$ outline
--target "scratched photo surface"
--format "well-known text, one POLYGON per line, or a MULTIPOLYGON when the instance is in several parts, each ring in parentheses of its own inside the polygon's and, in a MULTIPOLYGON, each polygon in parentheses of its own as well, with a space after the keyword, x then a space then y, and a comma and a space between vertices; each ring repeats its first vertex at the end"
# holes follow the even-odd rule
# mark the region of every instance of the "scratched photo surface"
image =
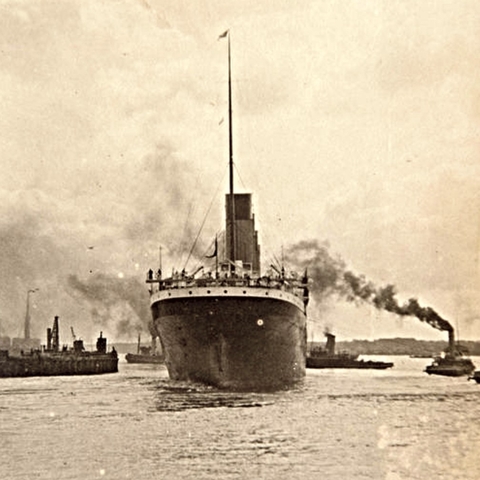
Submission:
POLYGON ((434 356, 456 344, 480 370, 480 142, 480 4, 468 0, 380 1, 171 0, 0 0, 0 268, 0 376, 10 355, 26 357, 56 342, 59 350, 82 339, 86 350, 94 349, 99 332, 118 353, 118 372, 98 375, 0 377, 0 474, 4 479, 299 479, 303 478, 417 480, 433 477, 478 480, 480 468, 476 459, 480 441, 480 386, 466 374, 456 377, 426 374, 434 356), (229 191, 230 166, 234 172, 236 193, 251 193, 263 272, 308 273, 307 346, 325 346, 327 332, 336 335, 338 351, 352 349, 361 359, 394 363, 387 369, 306 369, 305 379, 293 387, 274 392, 236 392, 170 378, 166 363, 129 364, 124 356, 148 346, 162 350, 150 309, 148 271, 174 277, 184 271, 206 275, 225 239, 225 196, 229 191), (48 333, 56 315, 60 324, 48 333))

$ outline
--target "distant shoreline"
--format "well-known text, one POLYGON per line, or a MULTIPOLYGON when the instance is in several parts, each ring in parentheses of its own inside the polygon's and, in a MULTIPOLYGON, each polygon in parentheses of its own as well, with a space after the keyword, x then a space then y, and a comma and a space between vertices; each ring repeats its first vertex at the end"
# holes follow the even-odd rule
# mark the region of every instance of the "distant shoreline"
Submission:
MULTIPOLYGON (((413 338, 390 338, 386 339, 366 340, 336 341, 336 352, 347 351, 353 354, 364 355, 406 355, 411 356, 422 355, 437 355, 443 351, 448 347, 447 341, 439 341, 417 340, 413 338)), ((468 352, 469 355, 480 356, 480 341, 460 341, 459 345, 468 352)), ((325 345, 325 342, 319 341, 309 342, 309 345, 321 346, 325 345)))
MULTIPOLYGON (((429 355, 433 356, 437 355, 446 349, 448 345, 447 341, 439 341, 417 340, 413 338, 380 338, 382 339, 367 340, 336 341, 336 348, 337 352, 346 351, 353 354, 364 355, 393 355, 422 356, 429 355)), ((136 353, 138 346, 137 342, 119 342, 109 341, 109 345, 114 346, 119 354, 136 353)), ((480 341, 460 341, 459 344, 467 350, 469 355, 476 356, 480 356, 480 341)), ((325 346, 325 341, 309 341, 307 345, 325 346)), ((85 348, 90 349, 89 344, 85 348)), ((150 345, 145 342, 145 346, 150 345)))

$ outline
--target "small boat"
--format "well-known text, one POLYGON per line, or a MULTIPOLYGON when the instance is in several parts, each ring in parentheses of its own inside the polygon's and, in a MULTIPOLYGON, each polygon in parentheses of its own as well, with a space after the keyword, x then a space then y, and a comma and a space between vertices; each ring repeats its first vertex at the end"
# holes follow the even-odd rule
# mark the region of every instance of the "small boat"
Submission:
POLYGON ((473 375, 474 376, 469 377, 468 380, 474 380, 478 383, 480 383, 480 371, 475 371, 473 375))
POLYGON ((464 356, 462 352, 455 346, 454 331, 452 330, 447 333, 449 333, 449 345, 443 356, 439 356, 435 357, 433 363, 427 366, 425 370, 426 373, 431 374, 456 377, 473 374, 475 366, 470 358, 464 356))
POLYGON ((358 359, 358 355, 352 354, 345 352, 335 353, 335 336, 328 332, 324 334, 327 338, 326 348, 320 346, 312 348, 307 356, 306 363, 307 368, 341 368, 364 369, 385 369, 393 367, 394 363, 387 362, 358 359))
POLYGON ((160 364, 164 363, 164 358, 163 354, 157 352, 156 346, 156 342, 155 337, 152 337, 152 346, 141 346, 141 339, 139 334, 138 338, 137 353, 126 353, 125 358, 128 363, 143 364, 160 364))
POLYGON ((103 337, 101 332, 96 344, 96 351, 91 352, 85 351, 83 341, 75 338, 72 349, 65 345, 60 350, 58 322, 58 316, 54 316, 53 328, 47 328, 47 345, 39 349, 32 349, 26 352, 22 350, 19 354, 12 354, 7 350, 0 350, 0 378, 15 377, 74 375, 84 375, 114 373, 118 371, 118 355, 114 348, 107 353, 107 339, 103 337))
POLYGON ((475 366, 472 361, 472 360, 462 355, 448 353, 443 357, 439 356, 435 358, 432 364, 426 367, 426 373, 439 375, 456 377, 460 376, 469 375, 475 370, 475 366))

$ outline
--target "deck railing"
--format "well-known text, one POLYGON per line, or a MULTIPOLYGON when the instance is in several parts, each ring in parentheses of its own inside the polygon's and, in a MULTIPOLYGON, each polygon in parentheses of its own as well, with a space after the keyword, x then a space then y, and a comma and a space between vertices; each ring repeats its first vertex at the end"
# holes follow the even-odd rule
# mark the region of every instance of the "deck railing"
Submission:
POLYGON ((147 275, 147 283, 151 284, 150 292, 153 293, 153 284, 158 284, 158 291, 167 290, 189 288, 205 288, 225 287, 263 288, 275 289, 290 292, 299 297, 306 303, 308 303, 308 280, 305 278, 292 277, 288 278, 280 276, 251 276, 245 273, 243 276, 233 273, 221 273, 216 277, 210 274, 205 274, 198 278, 182 273, 176 274, 168 278, 163 278, 159 275, 154 276, 150 270, 147 275))

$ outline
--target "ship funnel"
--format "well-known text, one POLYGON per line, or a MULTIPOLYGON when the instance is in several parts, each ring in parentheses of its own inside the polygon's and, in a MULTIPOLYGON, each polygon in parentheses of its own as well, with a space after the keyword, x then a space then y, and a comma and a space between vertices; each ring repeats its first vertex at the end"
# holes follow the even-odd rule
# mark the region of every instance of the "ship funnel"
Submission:
POLYGON ((455 346, 455 336, 454 331, 453 329, 448 331, 448 351, 452 354, 454 354, 456 349, 455 346))
POLYGON ((102 353, 106 353, 107 349, 107 339, 102 336, 102 332, 100 332, 100 337, 98 337, 96 345, 97 352, 102 353))
POLYGON ((75 353, 82 353, 85 349, 84 347, 83 340, 78 339, 80 340, 74 340, 73 344, 75 353))
POLYGON ((328 354, 330 355, 334 355, 335 353, 335 335, 334 335, 330 333, 325 333, 325 335, 327 338, 326 349, 328 354))

